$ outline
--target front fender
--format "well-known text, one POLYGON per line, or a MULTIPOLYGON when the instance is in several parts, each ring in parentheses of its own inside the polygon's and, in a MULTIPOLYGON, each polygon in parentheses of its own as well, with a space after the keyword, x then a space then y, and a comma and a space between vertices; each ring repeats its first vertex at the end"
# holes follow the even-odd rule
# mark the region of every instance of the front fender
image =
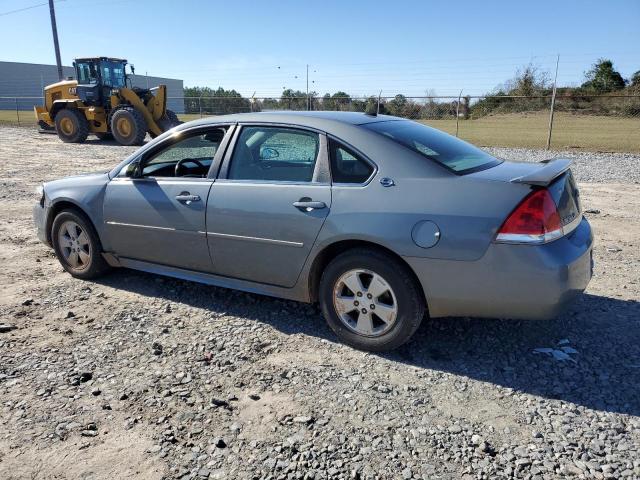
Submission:
MULTIPOLYGON (((71 206, 80 210, 90 219, 101 241, 105 238, 104 232, 103 209, 104 196, 109 179, 107 172, 67 178, 49 182, 44 185, 45 197, 47 201, 45 207, 47 214, 47 231, 49 231, 55 215, 64 208, 71 206)), ((107 249, 108 245, 103 244, 103 248, 107 249)))
POLYGON ((55 115, 61 110, 67 108, 79 108, 83 106, 83 103, 79 100, 68 100, 70 99, 64 100, 57 100, 53 102, 52 107, 49 113, 51 119, 55 118, 55 115))

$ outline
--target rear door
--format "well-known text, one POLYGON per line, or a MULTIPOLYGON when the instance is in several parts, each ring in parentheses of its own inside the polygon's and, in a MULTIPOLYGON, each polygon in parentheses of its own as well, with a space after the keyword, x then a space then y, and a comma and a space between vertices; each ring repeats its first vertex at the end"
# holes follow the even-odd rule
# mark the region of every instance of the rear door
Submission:
POLYGON ((213 262, 213 271, 219 275, 286 287, 294 285, 330 209, 331 200, 326 137, 322 133, 306 129, 274 125, 243 125, 235 134, 232 148, 227 152, 220 175, 213 186, 207 204, 206 220, 208 245, 213 262))
POLYGON ((178 137, 169 139, 141 159, 137 176, 132 174, 134 170, 123 171, 107 185, 104 203, 104 218, 108 241, 113 252, 119 256, 139 260, 200 271, 211 271, 211 263, 206 238, 205 214, 207 198, 214 180, 212 171, 215 167, 217 158, 221 160, 226 136, 231 127, 224 126, 183 132, 178 137))

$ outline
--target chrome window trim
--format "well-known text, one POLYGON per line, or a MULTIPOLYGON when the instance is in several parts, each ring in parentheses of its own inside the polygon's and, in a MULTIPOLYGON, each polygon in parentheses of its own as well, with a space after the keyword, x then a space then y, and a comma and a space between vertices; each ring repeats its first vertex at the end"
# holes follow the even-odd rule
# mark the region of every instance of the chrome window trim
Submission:
POLYGON ((262 185, 285 186, 289 185, 293 186, 297 185, 301 186, 316 187, 329 187, 332 185, 327 182, 320 182, 316 183, 312 182, 283 181, 271 180, 245 180, 223 179, 219 179, 214 183, 219 184, 244 186, 251 185, 262 185))
POLYGON ((215 179, 211 178, 193 177, 142 177, 138 178, 126 177, 116 177, 109 183, 118 184, 127 184, 141 182, 163 184, 173 184, 196 183, 207 182, 212 183, 215 179))

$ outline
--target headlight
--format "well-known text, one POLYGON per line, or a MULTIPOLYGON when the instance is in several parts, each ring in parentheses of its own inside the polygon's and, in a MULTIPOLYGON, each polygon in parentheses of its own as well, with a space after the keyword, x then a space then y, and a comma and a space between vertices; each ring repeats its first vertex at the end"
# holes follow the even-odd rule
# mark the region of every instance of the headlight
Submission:
POLYGON ((39 201, 41 206, 44 207, 44 202, 45 198, 44 193, 44 185, 38 185, 40 186, 36 187, 35 192, 39 201))

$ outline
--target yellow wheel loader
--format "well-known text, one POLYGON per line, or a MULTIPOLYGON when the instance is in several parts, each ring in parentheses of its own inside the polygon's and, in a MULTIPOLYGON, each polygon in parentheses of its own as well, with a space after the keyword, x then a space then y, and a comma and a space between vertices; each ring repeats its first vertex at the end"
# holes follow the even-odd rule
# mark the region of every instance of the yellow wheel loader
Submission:
MULTIPOLYGON (((181 123, 174 112, 166 108, 166 85, 161 85, 152 89, 133 87, 126 71, 127 60, 107 57, 79 58, 73 62, 76 74, 76 80, 59 81, 44 88, 45 105, 34 107, 36 118, 42 132, 56 132, 63 142, 80 143, 84 142, 90 133, 101 139, 113 138, 122 145, 141 145, 148 132, 152 138, 181 123)), ((130 73, 135 73, 132 64, 130 73)))

